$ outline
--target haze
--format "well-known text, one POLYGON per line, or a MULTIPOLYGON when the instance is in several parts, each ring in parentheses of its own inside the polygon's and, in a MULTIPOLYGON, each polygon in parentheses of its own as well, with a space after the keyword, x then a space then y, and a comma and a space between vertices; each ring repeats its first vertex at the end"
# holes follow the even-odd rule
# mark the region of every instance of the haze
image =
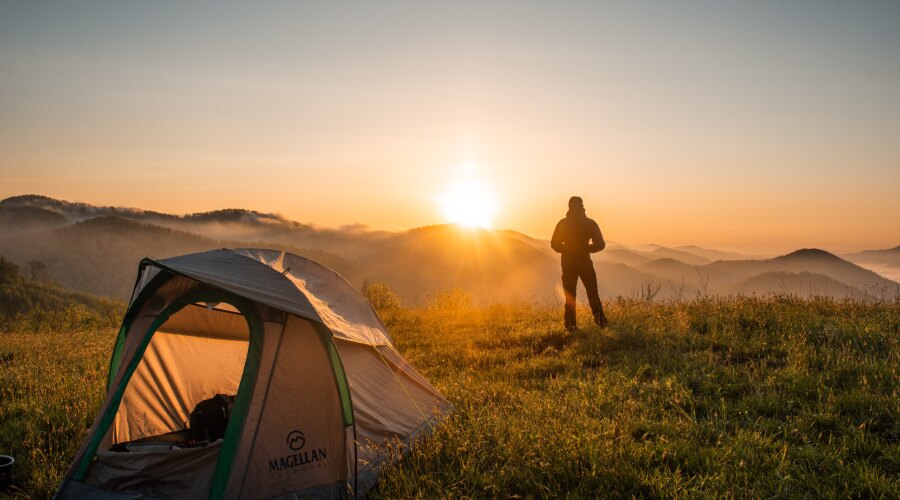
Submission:
POLYGON ((900 233, 900 2, 661 2, 489 3, 480 2, 360 4, 273 2, 237 4, 218 2, 1 2, 0 11, 0 198, 34 192, 64 199, 182 213, 229 207, 249 208, 326 226, 360 223, 375 229, 400 229, 444 222, 448 211, 441 201, 458 185, 479 185, 492 194, 493 225, 547 238, 571 194, 580 194, 610 240, 633 243, 688 244, 757 251, 818 247, 839 250, 896 247, 900 233))

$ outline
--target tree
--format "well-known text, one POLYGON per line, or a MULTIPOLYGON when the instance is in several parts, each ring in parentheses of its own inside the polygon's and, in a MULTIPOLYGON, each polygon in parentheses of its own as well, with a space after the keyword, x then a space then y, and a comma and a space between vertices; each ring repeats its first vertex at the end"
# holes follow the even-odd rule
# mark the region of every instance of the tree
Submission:
POLYGON ((28 261, 30 271, 31 280, 36 281, 45 277, 47 268, 45 264, 42 261, 33 259, 28 261))
POLYGON ((20 278, 18 266, 7 260, 0 254, 0 284, 12 284, 17 282, 20 278))
POLYGON ((363 295, 373 308, 379 311, 385 311, 397 309, 401 306, 401 302, 399 296, 385 284, 376 282, 371 284, 367 281, 363 284, 362 291, 363 295))

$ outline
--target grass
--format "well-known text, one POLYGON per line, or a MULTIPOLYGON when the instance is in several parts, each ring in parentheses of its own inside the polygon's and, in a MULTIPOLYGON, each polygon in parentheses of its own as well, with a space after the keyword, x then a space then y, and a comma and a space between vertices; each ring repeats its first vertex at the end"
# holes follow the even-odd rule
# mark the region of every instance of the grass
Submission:
MULTIPOLYGON (((383 498, 605 497, 899 497, 900 488, 900 302, 844 302, 784 297, 758 298, 707 298, 659 303, 622 299, 606 304, 612 327, 604 330, 589 328, 570 334, 562 329, 561 307, 521 304, 478 307, 463 299, 416 309, 391 308, 381 312, 400 352, 453 403, 457 411, 400 462, 386 470, 374 495, 383 498)), ((113 332, 112 327, 62 333, 0 333, 0 453, 12 452, 18 459, 13 495, 44 497, 51 495, 85 434, 100 403, 113 332)), ((589 325, 588 311, 579 310, 579 324, 589 325)))
POLYGON ((52 496, 92 423, 104 396, 109 357, 115 339, 113 329, 87 330, 67 332, 17 333, 0 333, 0 454, 12 455, 15 459, 13 486, 6 494, 39 498, 52 496))
MULTIPOLYGON (((774 297, 766 298, 701 299, 658 304, 623 299, 608 305, 611 329, 588 328, 570 336, 562 330, 561 309, 523 305, 461 310, 404 310, 384 315, 400 351, 455 404, 457 411, 428 441, 383 475, 379 492, 384 498, 587 497, 678 496, 775 497, 867 496, 897 498, 900 493, 900 373, 900 306, 895 303, 872 304, 774 297)), ((581 310, 579 324, 589 324, 588 312, 581 310)))

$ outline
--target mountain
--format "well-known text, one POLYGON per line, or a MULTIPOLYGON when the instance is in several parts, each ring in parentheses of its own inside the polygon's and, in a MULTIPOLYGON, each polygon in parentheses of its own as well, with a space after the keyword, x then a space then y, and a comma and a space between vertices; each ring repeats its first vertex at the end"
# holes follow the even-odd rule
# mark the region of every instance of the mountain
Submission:
MULTIPOLYGON (((0 239, 0 253, 12 261, 23 265, 30 260, 42 261, 53 281, 66 288, 126 301, 130 296, 138 263, 143 257, 159 258, 225 247, 251 246, 242 242, 215 240, 194 234, 114 216, 99 216, 57 229, 12 235, 4 234, 0 239)), ((353 265, 341 257, 318 250, 310 250, 269 243, 260 243, 254 246, 284 249, 305 255, 337 270, 351 279, 355 278, 353 265)))
MULTIPOLYGON (((642 271, 657 276, 663 285, 662 290, 664 297, 666 291, 680 290, 681 294, 691 295, 697 293, 713 293, 726 292, 729 285, 741 280, 741 276, 736 276, 727 270, 707 265, 690 265, 672 258, 662 258, 642 264, 636 267, 642 271)), ((757 291, 771 291, 767 289, 758 289, 757 291)))
POLYGON ((894 248, 881 250, 870 250, 849 254, 843 255, 844 258, 860 266, 877 273, 886 278, 895 281, 900 282, 900 245, 894 248))
POLYGON ((812 249, 801 249, 781 257, 777 257, 770 260, 781 270, 792 272, 800 272, 805 271, 822 274, 851 286, 864 290, 870 287, 877 287, 896 288, 899 284, 884 278, 876 273, 858 266, 824 250, 812 249))
POLYGON ((263 241, 296 247, 319 249, 331 253, 353 256, 363 254, 373 242, 386 238, 390 233, 357 229, 320 229, 288 219, 276 214, 234 208, 180 215, 175 215, 133 208, 95 206, 90 204, 64 201, 38 195, 22 195, 0 200, 0 209, 32 209, 54 214, 69 223, 75 223, 99 217, 112 216, 191 233, 213 239, 243 242, 254 242, 263 241))
POLYGON ((542 300, 553 295, 555 282, 559 280, 558 263, 551 256, 518 238, 503 232, 465 228, 454 225, 434 225, 408 231, 374 245, 372 251, 358 261, 364 279, 386 283, 408 301, 422 303, 435 293, 456 287, 467 290, 479 301, 505 301, 515 299, 542 300))
POLYGON ((629 246, 623 245, 610 245, 600 254, 600 258, 611 261, 618 262, 628 265, 635 266, 655 260, 664 259, 672 259, 677 260, 683 263, 695 266, 704 265, 709 263, 713 260, 689 251, 664 247, 657 245, 629 246))
MULTIPOLYGON (((130 295, 137 264, 142 257, 160 258, 224 247, 269 247, 301 254, 334 269, 359 288, 365 281, 385 283, 410 304, 425 304, 434 294, 457 287, 469 291, 478 302, 502 302, 512 300, 557 301, 562 298, 559 258, 547 241, 509 230, 468 229, 453 225, 435 225, 399 232, 370 231, 359 227, 324 229, 286 219, 280 215, 242 209, 227 209, 184 215, 68 202, 35 195, 24 195, 0 201, 0 254, 23 267, 35 260, 46 278, 70 289, 126 300, 130 295)), ((736 254, 692 246, 669 248, 657 245, 629 246, 609 242, 607 249, 593 256, 602 297, 641 295, 641 288, 659 286, 659 298, 706 293, 757 293, 797 291, 838 296, 859 295, 872 289, 900 293, 899 284, 826 251, 807 248, 768 260, 732 259, 736 254)), ((890 258, 897 249, 861 253, 853 258, 874 260, 890 258)), ((862 264, 869 267, 888 264, 862 264)))
POLYGON ((85 203, 64 201, 40 195, 29 194, 10 197, 0 201, 0 207, 7 208, 32 208, 55 213, 61 216, 67 221, 74 222, 101 216, 119 216, 125 218, 145 219, 178 218, 175 216, 151 211, 129 208, 97 206, 85 203))
POLYGON ((652 258, 638 252, 622 247, 607 247, 605 250, 597 254, 595 254, 600 261, 606 261, 619 263, 631 266, 638 266, 644 263, 649 262, 652 258))
POLYGON ((879 250, 868 250, 856 253, 847 254, 843 257, 852 262, 859 262, 888 265, 894 267, 900 267, 900 245, 894 248, 879 250))
POLYGON ((0 201, 0 208, 38 210, 56 214, 64 220, 71 222, 78 222, 99 217, 111 216, 145 222, 164 227, 179 226, 175 229, 201 228, 205 225, 215 224, 226 225, 240 225, 271 230, 275 228, 292 229, 312 229, 311 227, 285 218, 279 215, 251 210, 231 208, 183 215, 176 215, 134 208, 92 205, 85 203, 64 201, 40 195, 22 195, 8 198, 0 201))
POLYGON ((85 220, 62 228, 10 237, 0 238, 0 253, 15 262, 23 263, 31 259, 43 262, 53 280, 63 287, 107 297, 126 299, 130 296, 138 263, 142 257, 163 257, 219 247, 214 241, 200 236, 107 215, 85 220))
POLYGON ((685 245, 683 246, 674 247, 674 250, 684 252, 707 259, 708 261, 725 260, 744 260, 748 258, 747 255, 719 250, 706 248, 694 245, 685 245))
POLYGON ((63 216, 55 212, 37 207, 23 206, 4 206, 0 203, 0 233, 7 234, 24 233, 44 230, 63 226, 68 224, 68 220, 63 216))
POLYGON ((656 277, 658 282, 664 286, 666 290, 683 289, 684 293, 692 294, 702 289, 702 284, 697 266, 693 266, 672 258, 663 258, 644 263, 638 266, 637 269, 656 277))
POLYGON ((757 293, 761 290, 785 293, 801 296, 828 296, 841 298, 848 297, 857 297, 862 295, 861 291, 824 275, 806 272, 796 273, 775 271, 759 274, 730 287, 728 292, 747 295, 757 293))
MULTIPOLYGON (((683 293, 690 294, 700 291, 711 293, 764 293, 788 290, 792 292, 803 289, 810 293, 816 293, 841 297, 860 294, 864 291, 886 290, 890 293, 897 293, 899 284, 871 271, 856 265, 826 251, 815 249, 803 249, 773 259, 751 260, 722 260, 703 265, 691 265, 675 258, 665 258, 634 264, 636 270, 654 276, 661 287, 660 293, 663 297, 683 287, 683 293), (831 281, 822 280, 822 276, 831 281)), ((641 256, 640 252, 632 251, 634 255, 641 256)))
MULTIPOLYGON (((373 252, 359 260, 360 273, 366 280, 383 282, 389 285, 410 303, 424 303, 435 293, 456 287, 469 291, 478 302, 502 302, 512 300, 544 301, 562 298, 559 257, 523 239, 520 233, 465 228, 454 225, 434 225, 399 233, 393 238, 374 247, 373 252)), ((632 295, 645 282, 654 280, 655 276, 618 263, 608 263, 597 266, 599 286, 602 296, 606 298, 622 295, 632 295)), ((583 286, 579 285, 579 293, 583 296, 583 286)))
POLYGON ((663 247, 660 247, 648 252, 651 257, 655 259, 665 258, 674 259, 693 266, 698 266, 710 263, 710 259, 693 254, 689 252, 663 247))
MULTIPOLYGON (((858 266, 824 250, 816 249, 801 249, 788 254, 771 259, 735 261, 718 261, 703 267, 703 269, 721 275, 729 275, 746 279, 759 274, 771 272, 780 272, 799 273, 806 272, 824 275, 850 286, 863 290, 880 287, 894 290, 898 284, 862 267, 858 266)), ((726 283, 726 285, 733 285, 737 283, 726 283)))
POLYGON ((662 258, 657 260, 649 261, 636 267, 641 270, 665 279, 680 279, 693 273, 696 274, 699 266, 694 266, 672 258, 662 258))
POLYGON ((559 255, 551 248, 549 240, 538 239, 513 230, 496 230, 494 231, 508 237, 518 240, 554 258, 558 259, 559 255))
POLYGON ((23 276, 18 266, 0 256, 0 325, 9 319, 15 318, 17 314, 27 313, 34 308, 39 308, 48 313, 55 311, 63 310, 72 305, 80 305, 104 317, 120 312, 116 303, 86 294, 63 289, 58 286, 27 278, 23 276))
MULTIPOLYGON (((648 284, 657 284, 661 286, 659 298, 670 296, 674 292, 658 276, 636 269, 621 263, 597 263, 595 266, 601 298, 605 299, 619 296, 628 297, 640 296, 641 289, 648 284)), ((583 299, 583 287, 579 281, 579 300, 583 299)), ((560 298, 562 294, 561 285, 557 285, 560 298)))

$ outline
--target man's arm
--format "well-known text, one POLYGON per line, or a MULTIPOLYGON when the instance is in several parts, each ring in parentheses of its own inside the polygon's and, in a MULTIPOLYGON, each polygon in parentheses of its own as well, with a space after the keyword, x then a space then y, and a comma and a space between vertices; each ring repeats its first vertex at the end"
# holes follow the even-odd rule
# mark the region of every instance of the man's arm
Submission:
POLYGON ((557 225, 553 233, 551 240, 551 248, 558 253, 562 253, 564 247, 564 243, 562 239, 562 232, 561 228, 562 224, 561 220, 557 225))
POLYGON ((601 251, 605 248, 606 244, 601 231, 598 224, 594 223, 593 225, 591 237, 592 242, 589 246, 589 253, 595 253, 601 251))

